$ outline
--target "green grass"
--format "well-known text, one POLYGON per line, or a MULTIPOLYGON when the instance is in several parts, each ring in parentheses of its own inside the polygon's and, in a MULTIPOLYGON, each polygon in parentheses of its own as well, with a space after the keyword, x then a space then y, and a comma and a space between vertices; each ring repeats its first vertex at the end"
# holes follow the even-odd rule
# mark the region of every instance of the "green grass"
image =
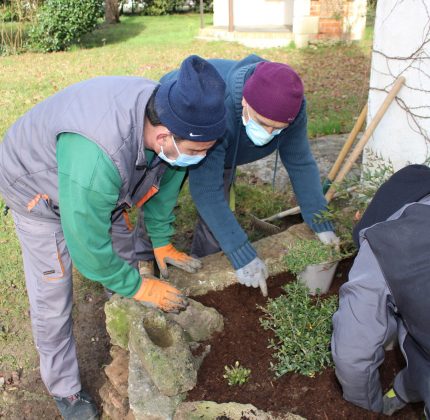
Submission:
POLYGON ((23 269, 21 259, 21 253, 17 238, 15 234, 13 221, 10 215, 6 217, 3 214, 3 206, 0 202, 0 320, 0 372, 6 367, 16 368, 19 367, 30 367, 36 360, 36 353, 31 344, 31 332, 28 311, 28 301, 25 288, 25 283, 23 269))
MULTIPOLYGON (((195 14, 157 17, 122 17, 120 25, 102 25, 93 33, 82 38, 70 51, 50 54, 30 53, 0 57, 0 139, 13 122, 38 102, 71 84, 81 80, 101 75, 126 75, 141 76, 158 80, 163 74, 177 67, 184 58, 192 53, 208 58, 219 58, 240 59, 251 53, 256 53, 270 60, 292 64, 303 78, 308 102, 309 132, 311 136, 350 131, 367 97, 371 32, 367 34, 368 39, 361 43, 311 47, 300 50, 293 47, 261 50, 256 51, 235 43, 219 42, 207 42, 195 39, 199 26, 199 16, 195 14)), ((31 340, 28 310, 20 252, 11 217, 0 215, 0 371, 34 364, 36 359, 31 340)), ((291 197, 273 192, 269 186, 254 186, 239 176, 237 190, 237 215, 240 221, 250 232, 253 239, 259 238, 249 222, 249 212, 264 217, 287 208, 291 197)), ((187 233, 188 242, 195 220, 195 210, 186 188, 181 195, 177 214, 178 238, 187 233)), ((77 283, 79 296, 85 293, 86 288, 101 293, 98 287, 83 281, 77 283)), ((206 15, 206 25, 211 24, 212 16, 206 15)), ((1 29, 13 30, 13 24, 1 29)))

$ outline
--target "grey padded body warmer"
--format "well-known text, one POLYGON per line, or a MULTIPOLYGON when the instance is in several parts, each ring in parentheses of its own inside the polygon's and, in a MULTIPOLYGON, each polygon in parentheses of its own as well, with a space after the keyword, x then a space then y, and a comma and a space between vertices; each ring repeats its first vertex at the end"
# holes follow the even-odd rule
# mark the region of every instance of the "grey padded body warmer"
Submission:
POLYGON ((405 208, 399 218, 379 223, 366 230, 364 234, 379 263, 385 279, 394 298, 398 311, 404 322, 409 333, 430 359, 430 308, 429 304, 430 288, 430 234, 430 206, 419 203, 413 203, 405 208))
POLYGON ((140 77, 99 77, 72 85, 37 105, 15 122, 6 134, 3 142, 0 146, 0 189, 9 207, 32 218, 58 219, 58 183, 56 153, 57 136, 64 132, 78 133, 96 143, 110 158, 118 169, 122 182, 118 202, 118 207, 129 207, 137 202, 145 191, 141 191, 143 186, 147 191, 152 183, 147 179, 142 183, 143 178, 158 178, 156 172, 164 171, 165 164, 158 165, 153 171, 147 169, 144 151, 143 136, 144 114, 146 105, 157 83, 140 77), (46 194, 50 200, 43 200, 29 213, 26 206, 38 194, 46 194), (132 198, 132 192, 136 192, 136 184, 139 193, 132 198))

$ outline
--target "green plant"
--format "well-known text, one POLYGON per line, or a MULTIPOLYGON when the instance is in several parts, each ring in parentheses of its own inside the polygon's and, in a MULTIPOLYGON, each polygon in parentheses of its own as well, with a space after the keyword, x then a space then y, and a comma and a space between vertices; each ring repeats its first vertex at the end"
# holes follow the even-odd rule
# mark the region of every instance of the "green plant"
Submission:
POLYGON ((251 373, 251 370, 239 365, 241 364, 237 360, 233 366, 225 366, 225 373, 223 376, 227 381, 229 386, 243 385, 248 381, 251 373))
POLYGON ((27 28, 34 19, 36 12, 39 0, 12 0, 3 2, 3 5, 0 4, 0 55, 9 55, 23 52, 26 46, 27 40, 27 28))
POLYGON ((97 19, 100 14, 101 0, 82 0, 78 1, 58 0, 47 0, 40 9, 37 16, 37 23, 30 31, 30 37, 31 43, 34 49, 45 52, 59 51, 67 49, 72 43, 80 38, 80 36, 91 31, 96 27, 97 19))
POLYGON ((282 287, 286 294, 274 299, 270 299, 265 307, 259 307, 265 313, 260 322, 263 328, 274 332, 275 338, 269 341, 269 346, 275 350, 274 356, 276 363, 271 363, 271 369, 275 372, 275 376, 279 377, 289 372, 294 372, 311 377, 332 364, 330 345, 332 326, 331 320, 334 313, 337 309, 337 296, 333 296, 323 299, 319 297, 312 299, 308 294, 307 288, 299 282, 292 282, 282 287))
POLYGON ((0 7, 0 21, 4 22, 8 22, 17 21, 18 17, 15 11, 12 7, 8 5, 3 5, 5 6, 0 7))
POLYGON ((145 7, 143 11, 144 16, 145 15, 154 16, 158 16, 163 15, 169 13, 174 6, 174 5, 172 0, 148 0, 146 1, 145 2, 145 7))
MULTIPOLYGON (((145 7, 143 11, 144 15, 158 16, 168 14, 184 12, 192 12, 190 11, 199 12, 200 10, 200 0, 145 0, 145 7)), ((204 13, 213 13, 213 0, 204 0, 203 5, 203 9, 204 13)))
POLYGON ((286 264, 289 271, 296 275, 303 271, 308 265, 317 264, 336 261, 341 259, 343 255, 340 250, 333 246, 324 244, 320 241, 316 239, 302 239, 295 242, 293 246, 289 247, 286 254, 283 258, 283 262, 286 264))

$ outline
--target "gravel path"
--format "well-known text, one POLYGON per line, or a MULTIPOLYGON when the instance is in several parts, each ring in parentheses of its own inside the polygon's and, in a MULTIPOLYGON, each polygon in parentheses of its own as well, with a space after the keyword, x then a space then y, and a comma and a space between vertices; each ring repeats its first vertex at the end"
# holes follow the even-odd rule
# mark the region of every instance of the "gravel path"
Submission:
MULTIPOLYGON (((344 143, 348 136, 348 134, 340 134, 335 135, 330 135, 310 140, 311 148, 318 165, 322 177, 325 177, 330 170, 336 159, 344 143)), ((250 175, 256 176, 265 182, 272 183, 273 175, 273 171, 275 163, 275 152, 273 154, 265 158, 255 162, 240 166, 240 171, 250 175)), ((278 160, 278 167, 275 185, 277 190, 281 190, 286 188, 288 179, 288 176, 285 169, 280 160, 278 160)))

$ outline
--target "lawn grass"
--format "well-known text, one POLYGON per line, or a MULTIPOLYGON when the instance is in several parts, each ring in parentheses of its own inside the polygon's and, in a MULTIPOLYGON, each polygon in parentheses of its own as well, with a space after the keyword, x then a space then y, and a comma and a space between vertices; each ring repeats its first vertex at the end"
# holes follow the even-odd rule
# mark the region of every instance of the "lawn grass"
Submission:
MULTIPOLYGON (((311 137, 331 133, 348 132, 366 101, 369 75, 371 34, 361 43, 312 46, 302 50, 291 48, 268 49, 255 51, 235 43, 219 42, 207 42, 195 39, 199 25, 199 16, 194 14, 157 17, 123 17, 120 25, 101 25, 97 31, 82 38, 70 51, 50 54, 28 53, 20 55, 0 57, 0 139, 14 121, 38 102, 73 83, 99 75, 126 75, 141 76, 157 80, 165 73, 177 67, 184 58, 192 53, 208 58, 221 58, 240 59, 251 53, 256 53, 270 60, 290 63, 303 78, 308 102, 309 132, 311 137)), ((32 346, 26 294, 19 247, 13 228, 11 216, 0 215, 0 371, 20 367, 31 367, 36 363, 35 353, 32 346)), ((237 213, 241 222, 247 227, 246 213, 254 212, 262 218, 287 207, 288 196, 271 192, 270 187, 255 188, 249 185, 247 179, 241 183, 239 176, 237 195, 238 199, 237 213)), ((177 225, 180 232, 191 231, 195 218, 195 210, 185 188, 180 198, 177 225)), ((206 24, 211 24, 212 16, 206 15, 206 24)), ((81 288, 79 280, 75 285, 81 288)))

